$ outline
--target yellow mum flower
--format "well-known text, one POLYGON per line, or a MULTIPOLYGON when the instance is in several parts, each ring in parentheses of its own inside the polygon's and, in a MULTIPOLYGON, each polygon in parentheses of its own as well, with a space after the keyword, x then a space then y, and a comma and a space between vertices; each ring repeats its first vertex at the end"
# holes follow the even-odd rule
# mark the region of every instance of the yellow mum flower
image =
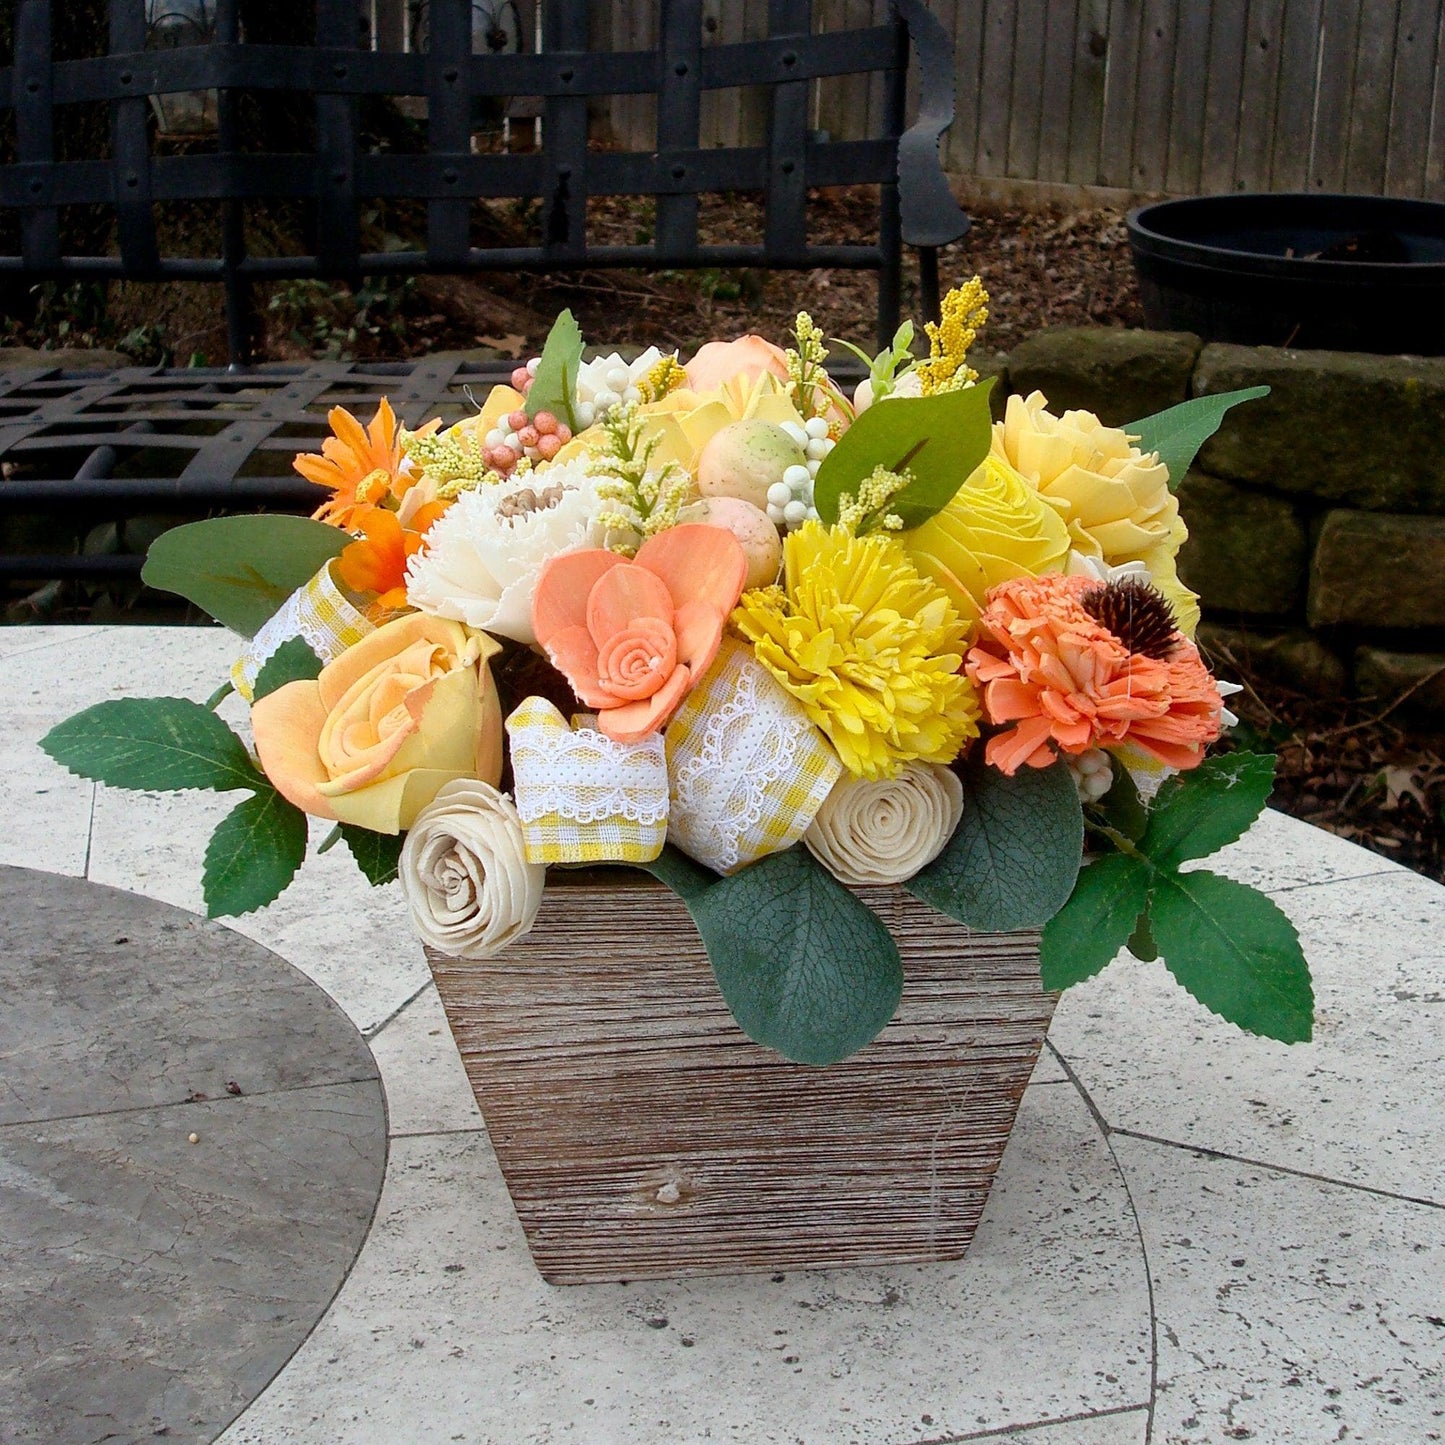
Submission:
POLYGON ((1070 550, 1070 534, 1062 517, 1019 473, 997 456, 988 456, 943 510, 900 538, 919 571, 939 583, 969 627, 976 623, 987 603, 987 590, 1015 577, 1062 571, 1070 550))
POLYGON ((894 777, 912 760, 948 764, 978 732, 978 702, 971 683, 959 673, 968 630, 942 589, 918 573, 898 540, 882 535, 857 536, 810 520, 784 542, 784 586, 745 592, 732 617, 734 627, 754 645, 756 657, 796 699, 830 740, 851 775, 873 779, 894 777))

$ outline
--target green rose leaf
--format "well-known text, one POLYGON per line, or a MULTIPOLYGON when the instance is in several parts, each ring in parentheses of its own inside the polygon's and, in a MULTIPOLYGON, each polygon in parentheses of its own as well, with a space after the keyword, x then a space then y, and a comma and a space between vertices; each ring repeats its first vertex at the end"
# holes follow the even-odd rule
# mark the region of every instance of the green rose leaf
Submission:
POLYGON ((1095 975, 1110 963, 1125 944, 1147 904, 1151 871, 1143 861, 1121 854, 1108 854, 1082 868, 1070 899, 1043 928, 1040 953, 1042 978, 1045 989, 1062 990, 1095 975))
POLYGON ((1154 939, 1147 908, 1138 918, 1133 932, 1125 945, 1133 956, 1143 962, 1152 962, 1158 959, 1158 948, 1154 939))
POLYGON ((1129 435, 1138 437, 1141 450, 1157 452, 1168 472, 1170 490, 1176 489, 1201 447, 1217 430, 1228 410, 1237 404, 1265 396, 1271 389, 1267 386, 1257 386, 1239 390, 1195 398, 1125 426, 1123 430, 1129 435))
POLYGON ((353 825, 339 824, 339 831, 356 863, 370 884, 375 887, 383 886, 397 879, 400 852, 405 839, 405 834, 386 835, 353 825))
POLYGON ((575 412, 576 387, 584 346, 580 329, 569 308, 562 311, 554 323, 545 342, 533 382, 527 393, 524 408, 530 419, 539 411, 548 411, 567 423, 575 433, 578 429, 575 412))
POLYGON ((647 869, 681 896, 699 929, 721 991, 738 1024, 749 1037, 799 1063, 822 1066, 845 1058, 871 1041, 895 1013, 901 993, 902 969, 897 947, 883 923, 801 846, 763 858, 733 876, 719 879, 669 848, 647 869))
POLYGON ((1272 791, 1276 759, 1272 756, 1240 752, 1207 759, 1197 767, 1169 778, 1160 788, 1150 809, 1148 827, 1139 846, 1156 867, 1170 872, 1185 860, 1201 858, 1240 838, 1258 816, 1272 791))
POLYGON ((204 610, 210 616, 243 636, 252 637, 292 594, 353 540, 344 530, 305 518, 283 515, 218 517, 173 528, 160 536, 150 547, 141 577, 147 586, 178 594, 204 610))
POLYGON ((117 699, 92 706, 57 725, 39 743, 43 751, 74 774, 115 787, 149 791, 200 789, 227 791, 237 789, 264 790, 270 786, 254 765, 242 741, 213 711, 186 698, 117 699))
POLYGON ((259 671, 253 689, 253 700, 259 700, 289 682, 315 679, 324 665, 303 637, 288 639, 268 658, 259 671))
POLYGON ((1290 1043, 1311 1039, 1314 1000, 1309 971, 1293 924, 1273 902, 1258 891, 1203 869, 1183 874, 1155 876, 1149 911, 1151 929, 1168 968, 1190 993, 1212 1011, 1249 1032, 1290 1043))
POLYGON ((1062 762, 1044 769, 1022 768, 1011 778, 985 763, 980 745, 961 769, 965 799, 960 824, 939 856, 905 885, 913 894, 948 916, 978 931, 999 932, 1035 927, 1047 922, 1068 900, 1078 878, 1083 836, 1082 812, 1072 774, 1062 762))
POLYGON ((916 480, 891 500, 888 510, 902 517, 905 529, 916 527, 944 508, 989 452, 992 430, 989 396, 994 382, 990 379, 964 389, 923 397, 895 397, 869 407, 855 420, 821 464, 815 481, 814 500, 821 520, 829 526, 837 522, 842 494, 852 492, 880 465, 897 473, 909 468, 916 480))
POLYGON ((307 841, 306 815, 268 787, 242 802, 218 825, 206 849, 203 873, 203 891, 209 918, 242 915, 269 904, 285 890, 304 860, 307 841))

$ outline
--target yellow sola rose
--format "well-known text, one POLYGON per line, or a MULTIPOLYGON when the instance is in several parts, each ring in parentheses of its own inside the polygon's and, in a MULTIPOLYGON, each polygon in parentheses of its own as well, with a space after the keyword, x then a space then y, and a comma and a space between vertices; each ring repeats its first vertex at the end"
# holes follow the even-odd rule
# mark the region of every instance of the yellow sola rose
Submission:
POLYGON ((289 682, 254 703, 251 720, 258 757, 265 774, 284 797, 309 814, 391 834, 406 830, 446 783, 471 777, 496 786, 502 766, 502 724, 499 701, 488 663, 501 647, 491 637, 452 621, 412 612, 376 629, 322 669, 316 679, 289 682))
POLYGON ((1069 411, 1058 417, 1048 411, 1045 397, 1037 391, 1025 398, 1015 395, 1008 399, 1004 420, 994 425, 992 452, 1012 466, 1058 509, 1067 524, 1074 552, 1110 567, 1133 561, 1143 561, 1155 586, 1172 604, 1180 629, 1190 636, 1198 619, 1197 598, 1178 582, 1174 559, 1187 535, 1166 469, 1155 453, 1142 453, 1122 430, 1105 426, 1091 412, 1069 411))
POLYGON ((918 570, 942 586, 964 621, 972 627, 986 604, 988 589, 1012 578, 1063 570, 1071 545, 1069 531, 1061 515, 1013 467, 996 455, 989 455, 941 512, 899 537, 918 570))
POLYGON ((785 384, 768 371, 752 377, 739 376, 709 391, 700 393, 684 387, 639 407, 638 414, 643 422, 643 441, 657 436, 658 444, 652 460, 655 467, 672 461, 694 475, 700 453, 712 436, 731 423, 742 420, 759 420, 778 425, 790 421, 801 428, 804 420, 793 405, 785 384))

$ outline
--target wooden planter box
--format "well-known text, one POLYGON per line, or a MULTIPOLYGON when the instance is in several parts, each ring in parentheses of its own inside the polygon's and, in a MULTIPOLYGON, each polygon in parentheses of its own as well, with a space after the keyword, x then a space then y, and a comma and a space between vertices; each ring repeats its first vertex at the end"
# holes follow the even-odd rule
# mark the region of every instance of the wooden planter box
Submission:
POLYGON ((1055 997, 1040 988, 1037 934, 974 935, 895 887, 858 890, 898 940, 906 978, 899 1013, 872 1044, 844 1062, 821 1069, 793 1064, 746 1038, 724 1005, 690 916, 673 893, 644 876, 619 872, 553 876, 534 930, 506 955, 482 964, 429 955, 439 993, 535 1262, 545 1279, 556 1284, 943 1260, 961 1257, 972 1238, 1052 1015, 1055 997))

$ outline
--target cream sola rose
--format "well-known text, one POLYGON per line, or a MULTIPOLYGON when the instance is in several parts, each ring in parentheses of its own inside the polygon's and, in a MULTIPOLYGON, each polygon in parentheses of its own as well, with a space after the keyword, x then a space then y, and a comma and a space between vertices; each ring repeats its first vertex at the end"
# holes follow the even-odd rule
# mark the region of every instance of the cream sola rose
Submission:
POLYGON ((808 848, 842 883, 853 886, 900 883, 914 876, 940 853, 957 827, 963 808, 962 784, 956 774, 942 765, 913 762, 893 779, 873 780, 844 776, 834 787, 803 838, 808 848))
POLYGON ((1048 411, 1044 396, 1036 391, 1027 397, 1009 396, 1003 421, 994 425, 993 449, 1059 510, 1068 526, 1074 554, 1065 570, 1072 573, 1098 572, 1130 562, 1143 562, 1153 584, 1169 602, 1180 630, 1191 638, 1199 619, 1198 598, 1179 581, 1174 558, 1187 535, 1166 469, 1154 453, 1142 453, 1121 429, 1104 426, 1092 413, 1071 410, 1058 417, 1048 411))
POLYGON ((415 930, 423 942, 450 956, 483 960, 496 955, 531 929, 542 898, 546 868, 526 861, 521 823, 511 799, 486 783, 461 779, 441 789, 430 806, 419 815, 408 834, 399 859, 398 874, 415 930))
POLYGON ((526 644, 536 642, 531 620, 533 599, 543 564, 554 555, 603 544, 604 530, 597 520, 600 504, 596 479, 585 456, 539 468, 518 479, 463 492, 429 532, 425 548, 410 560, 407 575, 407 601, 422 612, 463 623, 526 644))

